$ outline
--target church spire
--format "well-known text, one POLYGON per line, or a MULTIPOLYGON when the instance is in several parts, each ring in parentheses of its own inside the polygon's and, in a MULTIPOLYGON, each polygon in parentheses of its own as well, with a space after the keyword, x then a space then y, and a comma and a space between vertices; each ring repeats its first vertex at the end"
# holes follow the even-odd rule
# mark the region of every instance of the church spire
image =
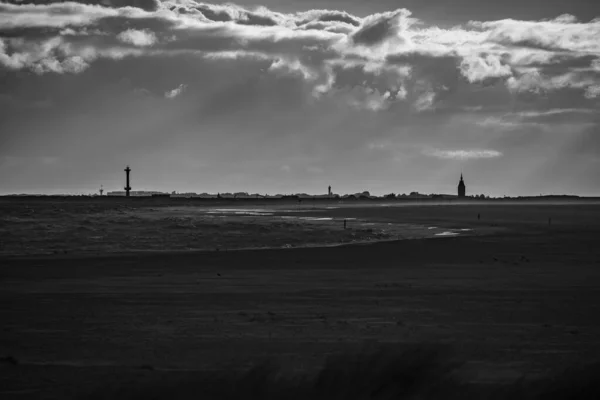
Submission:
POLYGON ((458 186, 458 197, 465 197, 466 193, 466 187, 463 179, 463 175, 461 171, 461 173, 460 180, 458 186))

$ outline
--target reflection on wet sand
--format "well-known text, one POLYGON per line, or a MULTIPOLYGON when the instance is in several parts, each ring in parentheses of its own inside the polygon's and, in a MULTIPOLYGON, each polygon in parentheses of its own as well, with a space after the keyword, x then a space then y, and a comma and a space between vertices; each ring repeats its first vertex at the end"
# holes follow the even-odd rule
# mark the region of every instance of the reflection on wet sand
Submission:
POLYGON ((0 248, 0 255, 87 254, 158 251, 208 251, 326 246, 396 240, 437 238, 454 236, 475 235, 481 233, 465 228, 427 226, 395 217, 392 212, 384 218, 380 216, 356 216, 356 208, 334 207, 195 207, 187 206, 143 207, 112 207, 104 210, 93 207, 78 207, 58 212, 50 205, 39 203, 34 215, 19 213, 17 209, 9 210, 2 220, 9 235, 0 248))

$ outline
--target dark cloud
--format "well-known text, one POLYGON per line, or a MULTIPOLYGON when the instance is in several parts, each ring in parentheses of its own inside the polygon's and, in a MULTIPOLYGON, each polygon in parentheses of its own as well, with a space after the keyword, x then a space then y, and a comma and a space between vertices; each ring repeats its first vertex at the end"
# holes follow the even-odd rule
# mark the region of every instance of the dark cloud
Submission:
POLYGON ((301 14, 300 20, 298 21, 298 25, 303 25, 312 22, 340 22, 351 25, 357 27, 361 25, 361 20, 358 18, 346 12, 334 10, 312 10, 301 14))
POLYGON ((405 10, 398 10, 398 11, 381 14, 366 20, 360 28, 351 35, 353 42, 357 44, 369 46, 378 44, 392 37, 400 37, 398 35, 402 28, 402 20, 408 17, 411 14, 405 10))
POLYGON ((212 21, 228 22, 233 20, 233 18, 230 14, 226 9, 214 9, 210 5, 206 4, 202 4, 194 8, 199 11, 208 19, 212 21))
POLYGON ((338 22, 311 21, 307 23, 300 26, 300 28, 308 30, 320 30, 337 33, 348 34, 354 31, 354 28, 350 25, 346 24, 342 24, 338 22))
POLYGON ((245 18, 236 21, 241 24, 253 25, 262 26, 274 26, 278 23, 270 17, 261 15, 254 13, 249 12, 245 16, 245 18))
POLYGON ((331 12, 326 12, 318 18, 319 21, 328 22, 335 21, 339 22, 343 22, 352 25, 359 26, 361 21, 354 17, 349 14, 344 12, 340 12, 330 11, 331 12))
POLYGON ((269 26, 273 26, 278 25, 276 21, 267 15, 261 15, 261 14, 245 10, 231 9, 224 7, 218 8, 212 5, 206 4, 202 4, 195 7, 195 9, 202 13, 208 20, 223 22, 235 21, 237 23, 246 25, 269 26))

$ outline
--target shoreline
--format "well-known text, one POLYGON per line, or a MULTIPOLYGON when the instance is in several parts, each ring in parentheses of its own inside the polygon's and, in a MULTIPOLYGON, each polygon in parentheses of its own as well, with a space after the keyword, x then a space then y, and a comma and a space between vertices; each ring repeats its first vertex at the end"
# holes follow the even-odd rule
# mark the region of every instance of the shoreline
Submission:
POLYGON ((237 252, 284 250, 295 250, 319 248, 350 247, 372 245, 382 243, 401 242, 413 240, 443 239, 472 237, 477 235, 458 235, 454 236, 438 236, 414 238, 395 239, 380 239, 338 243, 309 244, 286 247, 287 246, 277 247, 270 246, 264 247, 247 247, 223 249, 216 250, 206 249, 172 250, 174 249, 162 250, 137 250, 96 253, 41 254, 25 255, 0 255, 0 260, 5 259, 31 260, 58 259, 67 259, 105 258, 145 256, 156 254, 162 255, 167 254, 177 255, 182 254, 186 255, 203 254, 217 254, 237 252))

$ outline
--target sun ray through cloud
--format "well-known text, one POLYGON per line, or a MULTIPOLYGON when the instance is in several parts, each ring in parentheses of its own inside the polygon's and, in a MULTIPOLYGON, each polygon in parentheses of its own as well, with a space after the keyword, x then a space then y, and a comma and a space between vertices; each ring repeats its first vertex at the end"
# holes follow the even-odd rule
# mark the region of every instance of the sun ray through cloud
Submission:
MULTIPOLYGON (((326 161, 324 171, 348 170, 336 178, 349 180, 359 165, 345 163, 350 154, 359 161, 373 156, 365 151, 368 143, 390 141, 408 147, 438 149, 420 152, 422 159, 415 161, 425 176, 433 168, 432 159, 444 160, 465 159, 484 161, 500 157, 486 153, 489 143, 496 143, 492 150, 515 165, 529 161, 519 158, 515 142, 528 145, 534 157, 545 157, 535 146, 536 141, 555 140, 569 121, 578 124, 566 140, 573 142, 568 151, 578 148, 576 142, 589 139, 588 131, 598 130, 600 71, 600 18, 584 20, 559 12, 554 18, 465 20, 448 27, 421 18, 420 9, 401 9, 358 14, 334 8, 279 11, 275 6, 252 7, 244 4, 213 4, 191 0, 161 1, 113 0, 60 2, 10 1, 0 5, 0 66, 3 81, 2 102, 10 112, 4 120, 7 147, 3 151, 9 156, 11 150, 25 152, 25 140, 38 146, 53 146, 50 136, 93 142, 117 156, 111 145, 121 140, 132 144, 139 139, 151 147, 169 140, 157 125, 141 123, 149 114, 168 122, 170 134, 197 147, 197 157, 213 157, 208 147, 222 148, 231 136, 248 138, 249 144, 244 150, 230 149, 232 162, 225 167, 232 173, 239 168, 259 174, 256 158, 272 157, 275 165, 284 154, 310 154, 317 147, 326 161), (135 120, 125 120, 129 114, 145 127, 143 137, 124 137, 135 120), (320 121, 331 120, 344 127, 320 132, 320 121), (291 148, 276 136, 296 136, 301 145, 291 148), (103 119, 111 132, 104 132, 94 123, 103 119), (88 129, 74 131, 74 120, 88 125, 88 129), (71 120, 59 120, 60 113, 72 114, 71 120), (34 113, 38 122, 27 119, 25 112, 34 113), (76 91, 85 91, 85 98, 77 101, 76 91), (118 87, 121 80, 133 88, 118 87), (257 145, 266 137, 270 138, 266 145, 257 145), (32 107, 44 103, 50 107, 32 107)), ((553 154, 557 159, 577 159, 576 154, 553 154)), ((584 157, 577 162, 592 165, 597 161, 584 157)), ((380 169, 389 159, 379 153, 380 169)), ((311 187, 308 177, 297 184, 311 187)), ((398 178, 389 173, 390 184, 398 178)))

